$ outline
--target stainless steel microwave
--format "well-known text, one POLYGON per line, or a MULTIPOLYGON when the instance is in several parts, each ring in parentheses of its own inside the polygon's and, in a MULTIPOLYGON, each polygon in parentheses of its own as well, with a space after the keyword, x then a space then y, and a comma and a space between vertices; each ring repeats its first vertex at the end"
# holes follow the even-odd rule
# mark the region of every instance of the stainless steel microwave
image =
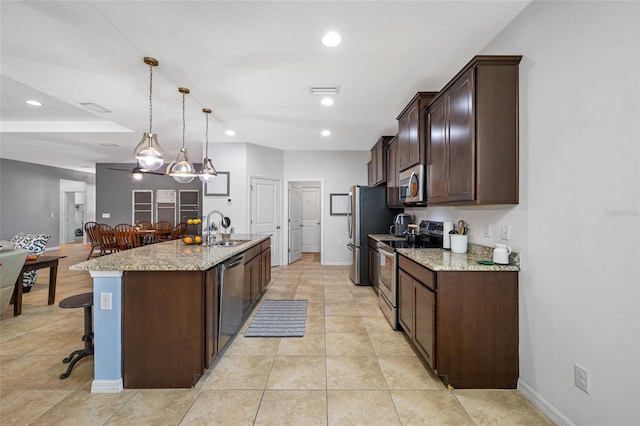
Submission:
POLYGON ((425 169, 424 165, 416 165, 399 173, 399 179, 400 199, 405 204, 422 204, 426 203, 425 186, 425 169))

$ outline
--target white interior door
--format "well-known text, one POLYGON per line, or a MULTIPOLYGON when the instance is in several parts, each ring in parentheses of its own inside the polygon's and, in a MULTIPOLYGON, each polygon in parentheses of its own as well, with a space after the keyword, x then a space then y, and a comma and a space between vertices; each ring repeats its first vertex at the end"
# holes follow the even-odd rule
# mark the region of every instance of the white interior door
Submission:
POLYGON ((251 233, 261 235, 271 235, 271 242, 272 246, 271 251, 271 266, 277 266, 281 264, 281 222, 280 181, 260 178, 251 178, 250 188, 251 186, 251 233))
POLYGON ((301 195, 302 196, 301 207, 301 249, 304 254, 308 252, 315 253, 320 252, 320 206, 321 202, 320 197, 320 187, 303 187, 301 195))
POLYGON ((301 216, 302 192, 300 188, 289 186, 289 192, 289 264, 301 259, 301 216))

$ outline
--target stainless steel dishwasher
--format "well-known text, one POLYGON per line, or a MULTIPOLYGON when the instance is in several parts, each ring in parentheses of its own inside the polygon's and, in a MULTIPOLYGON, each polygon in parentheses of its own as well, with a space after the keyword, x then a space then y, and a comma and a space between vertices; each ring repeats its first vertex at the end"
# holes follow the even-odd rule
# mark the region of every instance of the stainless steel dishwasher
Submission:
POLYGON ((240 254, 229 259, 220 265, 219 271, 220 301, 218 343, 218 352, 222 351, 232 337, 238 332, 242 325, 243 303, 244 269, 244 254, 240 254))

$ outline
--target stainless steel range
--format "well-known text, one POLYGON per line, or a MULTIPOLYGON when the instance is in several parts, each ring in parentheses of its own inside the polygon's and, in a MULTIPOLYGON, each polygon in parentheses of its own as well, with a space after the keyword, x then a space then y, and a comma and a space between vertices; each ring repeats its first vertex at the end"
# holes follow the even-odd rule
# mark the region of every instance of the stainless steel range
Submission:
POLYGON ((405 240, 384 240, 379 242, 380 265, 379 274, 379 305, 385 316, 387 318, 393 329, 398 329, 397 300, 398 298, 397 283, 397 256, 396 249, 403 248, 442 248, 442 242, 443 222, 427 221, 422 221, 419 228, 420 238, 416 243, 410 243, 405 240))

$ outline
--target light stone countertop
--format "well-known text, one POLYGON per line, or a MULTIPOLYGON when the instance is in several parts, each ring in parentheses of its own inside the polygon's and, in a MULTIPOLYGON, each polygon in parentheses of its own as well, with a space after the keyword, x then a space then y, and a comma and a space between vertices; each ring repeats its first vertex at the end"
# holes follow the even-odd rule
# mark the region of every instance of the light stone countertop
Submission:
POLYGON ((102 271, 184 271, 207 270, 236 255, 245 251, 271 237, 270 236, 247 234, 232 234, 231 240, 249 240, 244 243, 230 247, 191 245, 186 245, 181 240, 177 240, 148 245, 99 257, 69 267, 70 270, 102 271))
MULTIPOLYGON (((520 258, 519 253, 512 252, 509 257, 510 264, 506 265, 482 265, 477 263, 478 260, 492 260, 493 248, 473 243, 469 243, 467 254, 459 254, 440 248, 396 249, 396 252, 408 258, 433 271, 491 271, 495 272, 512 271, 520 271, 520 258)), ((403 237, 396 237, 391 234, 369 234, 369 236, 377 241, 386 240, 403 240, 403 237)))

